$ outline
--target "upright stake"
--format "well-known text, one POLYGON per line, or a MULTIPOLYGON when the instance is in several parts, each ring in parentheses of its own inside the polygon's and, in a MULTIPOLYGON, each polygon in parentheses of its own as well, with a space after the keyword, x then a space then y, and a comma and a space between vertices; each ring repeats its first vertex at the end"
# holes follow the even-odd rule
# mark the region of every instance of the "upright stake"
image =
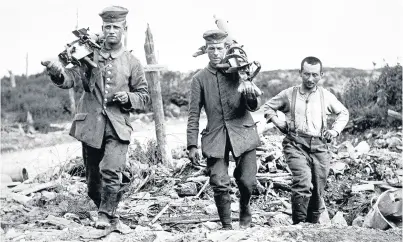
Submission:
POLYGON ((153 69, 152 67, 158 65, 157 63, 155 55, 153 37, 149 26, 148 24, 146 32, 146 37, 144 46, 148 67, 151 67, 148 71, 146 69, 146 78, 149 84, 153 110, 154 114, 155 126, 157 142, 159 148, 162 156, 162 160, 165 165, 172 166, 172 156, 167 143, 165 127, 165 121, 164 117, 163 106, 159 76, 157 69, 153 69))

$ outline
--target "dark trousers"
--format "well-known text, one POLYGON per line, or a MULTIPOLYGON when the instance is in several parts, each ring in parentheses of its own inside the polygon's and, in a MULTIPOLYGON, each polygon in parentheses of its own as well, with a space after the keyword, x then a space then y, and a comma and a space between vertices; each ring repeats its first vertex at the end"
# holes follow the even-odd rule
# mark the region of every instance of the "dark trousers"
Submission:
POLYGON ((101 201, 101 194, 105 191, 112 193, 118 193, 122 186, 122 173, 125 167, 126 159, 126 154, 128 150, 129 142, 122 142, 118 137, 109 120, 106 123, 106 124, 103 142, 101 149, 96 149, 87 145, 82 142, 83 154, 83 158, 86 169, 86 178, 89 196, 99 208, 101 201))
POLYGON ((304 211, 294 211, 294 210, 298 210, 298 206, 293 206, 293 217, 299 222, 303 221, 312 222, 317 222, 321 213, 323 212, 324 206, 322 203, 322 197, 326 183, 329 170, 330 156, 326 142, 322 138, 309 136, 297 135, 292 133, 287 135, 283 142, 283 151, 288 165, 293 174, 292 193, 292 203, 299 203, 304 211))
MULTIPOLYGON (((236 167, 233 175, 240 190, 241 194, 245 194, 246 196, 250 197, 254 188, 256 185, 256 175, 257 171, 256 156, 256 149, 244 153, 239 157, 234 157, 236 163, 236 167)), ((225 148, 225 158, 207 158, 207 168, 210 174, 210 184, 215 194, 229 193, 230 189, 230 178, 228 174, 229 160, 229 153, 233 151, 229 140, 228 136, 225 148)))

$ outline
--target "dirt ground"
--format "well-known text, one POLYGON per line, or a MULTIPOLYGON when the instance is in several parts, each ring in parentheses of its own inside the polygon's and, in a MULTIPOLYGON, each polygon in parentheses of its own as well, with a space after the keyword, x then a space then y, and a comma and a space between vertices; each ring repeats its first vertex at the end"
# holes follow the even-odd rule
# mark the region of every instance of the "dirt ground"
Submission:
MULTIPOLYGON (((238 226, 237 222, 233 222, 234 231, 223 231, 219 230, 221 224, 214 222, 196 223, 181 225, 164 226, 130 225, 131 229, 126 235, 114 232, 98 240, 88 239, 85 235, 101 232, 91 226, 72 222, 67 226, 53 225, 46 222, 47 217, 38 215, 44 215, 21 205, 12 205, 10 209, 20 213, 8 213, 12 214, 19 214, 19 218, 2 217, 0 241, 179 241, 274 241, 293 241, 297 242, 312 241, 334 242, 339 241, 345 242, 350 241, 402 241, 402 233, 401 229, 391 229, 385 231, 352 226, 320 225, 305 224, 299 225, 269 225, 261 221, 254 223, 254 227, 242 230, 238 226)), ((1 155, 1 164, 2 170, 13 166, 20 166, 28 169, 28 174, 32 177, 81 155, 81 145, 68 135, 68 125, 61 131, 45 134, 38 134, 34 136, 2 136, 2 146, 15 142, 21 146, 15 151, 3 151, 1 155)), ((171 148, 186 145, 186 126, 187 120, 183 118, 169 120, 165 123, 168 142, 171 148)), ((134 132, 132 138, 144 144, 149 140, 155 138, 154 123, 145 123, 133 121, 134 132)), ((259 121, 258 129, 265 129, 262 111, 253 114, 255 121, 259 121)), ((75 204, 86 199, 85 193, 78 192, 79 199, 75 200, 75 204)), ((207 119, 201 118, 200 130, 204 127, 207 119)), ((84 183, 80 184, 84 187, 80 191, 85 188, 84 183)))

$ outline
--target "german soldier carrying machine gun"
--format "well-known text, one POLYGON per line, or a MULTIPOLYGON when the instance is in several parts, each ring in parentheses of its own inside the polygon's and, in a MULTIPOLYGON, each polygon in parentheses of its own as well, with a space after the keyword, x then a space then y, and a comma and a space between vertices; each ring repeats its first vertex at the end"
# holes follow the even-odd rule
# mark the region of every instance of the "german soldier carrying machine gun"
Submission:
POLYGON ((98 219, 95 226, 102 229, 111 226, 118 226, 119 218, 116 211, 119 203, 127 187, 129 180, 124 171, 126 164, 126 156, 133 129, 129 119, 130 113, 137 109, 144 109, 149 100, 148 87, 142 66, 139 60, 135 57, 123 46, 122 37, 127 31, 126 17, 128 9, 118 6, 112 6, 106 8, 99 14, 103 21, 102 28, 103 35, 90 35, 87 29, 82 29, 72 32, 79 38, 66 46, 66 50, 58 55, 60 61, 48 61, 42 62, 55 85, 60 88, 67 89, 74 87, 79 82, 83 82, 84 90, 76 109, 76 113, 69 134, 82 142, 83 159, 86 170, 86 178, 89 196, 98 208, 98 219))
MULTIPOLYGON (((207 159, 207 172, 210 177, 210 184, 214 192, 214 199, 223 229, 232 229, 231 211, 230 180, 228 173, 230 151, 234 158, 236 165, 234 176, 240 192, 239 204, 240 208, 240 227, 251 227, 252 215, 250 204, 251 193, 256 185, 256 148, 259 144, 259 138, 256 125, 250 113, 259 110, 261 90, 251 81, 260 69, 260 64, 248 62, 245 53, 242 48, 228 38, 228 32, 218 29, 208 31, 203 34, 206 44, 194 56, 207 53, 209 60, 208 65, 194 75, 192 79, 187 130, 187 148, 189 152, 189 158, 192 162, 197 164, 199 159, 198 142, 200 113, 202 108, 205 110, 208 122, 206 127, 201 133, 201 147, 203 156, 207 159), (257 68, 252 72, 252 66, 257 68)), ((222 22, 216 20, 219 27, 222 22)))

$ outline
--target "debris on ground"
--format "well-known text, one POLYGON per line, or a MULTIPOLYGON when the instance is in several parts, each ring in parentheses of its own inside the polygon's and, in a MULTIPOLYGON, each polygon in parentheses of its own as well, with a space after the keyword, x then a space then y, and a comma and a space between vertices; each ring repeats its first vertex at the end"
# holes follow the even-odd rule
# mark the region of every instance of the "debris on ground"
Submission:
MULTIPOLYGON (((56 240, 85 240, 107 238, 112 241, 120 241, 123 235, 135 235, 136 239, 147 241, 169 240, 198 241, 230 241, 229 238, 248 239, 257 228, 272 227, 271 233, 278 234, 280 238, 286 238, 298 241, 298 226, 294 226, 285 234, 280 235, 286 226, 291 226, 291 195, 292 175, 283 156, 281 143, 284 135, 261 135, 261 145, 257 149, 257 185, 251 200, 254 228, 250 228, 247 233, 243 235, 236 233, 229 235, 222 231, 213 197, 213 193, 206 175, 206 164, 204 160, 196 167, 187 158, 186 149, 182 147, 172 151, 174 165, 168 168, 161 163, 161 157, 151 140, 145 147, 137 143, 130 146, 128 157, 128 165, 124 173, 130 182, 128 190, 118 208, 122 224, 107 231, 100 231, 93 228, 97 217, 97 206, 88 198, 85 180, 85 169, 81 158, 77 157, 60 167, 19 183, 11 183, 2 187, 1 198, 1 234, 8 240, 35 240, 44 231, 56 240), (205 234, 198 238, 195 233, 205 234)), ((392 237, 397 234, 394 229, 402 227, 402 190, 403 172, 401 131, 373 131, 362 135, 359 139, 337 140, 329 144, 332 157, 330 164, 328 181, 324 196, 326 211, 321 218, 322 226, 329 226, 335 229, 348 226, 364 227, 356 234, 357 239, 366 227, 387 230, 392 237)), ((239 193, 231 169, 229 173, 231 180, 232 215, 234 223, 239 220, 239 193)), ((304 224, 314 238, 320 238, 320 232, 315 232, 315 225, 304 224)), ((382 238, 377 235, 373 238, 382 238)))

